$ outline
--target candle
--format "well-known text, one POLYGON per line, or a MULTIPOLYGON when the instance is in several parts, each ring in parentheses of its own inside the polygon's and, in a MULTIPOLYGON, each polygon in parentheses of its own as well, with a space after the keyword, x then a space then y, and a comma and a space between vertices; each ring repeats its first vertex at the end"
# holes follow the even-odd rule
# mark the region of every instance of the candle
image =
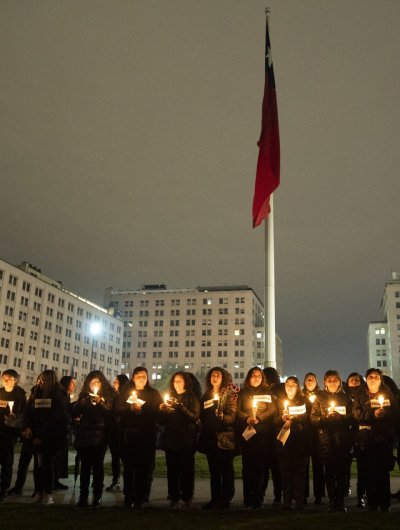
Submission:
POLYGON ((335 410, 335 402, 333 401, 331 401, 330 406, 328 410, 329 413, 333 413, 335 410))
POLYGON ((312 403, 314 403, 316 399, 316 395, 314 394, 313 394, 309 396, 309 401, 312 403))
POLYGON ((288 414, 288 407, 289 401, 285 400, 284 403, 284 414, 288 414))
POLYGON ((9 401, 8 403, 10 411, 10 415, 14 414, 13 413, 13 411, 14 401, 9 401))
POLYGON ((219 401, 219 395, 218 393, 214 393, 214 395, 213 400, 215 401, 219 401))
POLYGON ((384 398, 382 395, 379 395, 378 400, 381 409, 383 408, 384 398))
POLYGON ((168 402, 170 398, 169 394, 165 394, 164 399, 164 403, 167 403, 168 402))
POLYGON ((254 397, 253 401, 252 406, 253 419, 256 420, 257 408, 258 403, 256 399, 254 397))
POLYGON ((137 394, 135 390, 133 390, 131 395, 132 399, 132 403, 137 403, 137 394))
POLYGON ((98 395, 99 389, 99 385, 95 384, 97 385, 93 385, 93 393, 96 397, 98 395))

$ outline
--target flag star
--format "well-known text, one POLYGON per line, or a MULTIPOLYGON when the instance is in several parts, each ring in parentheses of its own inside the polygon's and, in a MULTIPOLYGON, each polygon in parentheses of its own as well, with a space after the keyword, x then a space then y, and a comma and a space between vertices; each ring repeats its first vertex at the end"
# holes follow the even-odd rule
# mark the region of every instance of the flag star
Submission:
POLYGON ((268 61, 268 67, 271 68, 272 64, 272 55, 271 50, 268 46, 266 57, 266 58, 268 61))

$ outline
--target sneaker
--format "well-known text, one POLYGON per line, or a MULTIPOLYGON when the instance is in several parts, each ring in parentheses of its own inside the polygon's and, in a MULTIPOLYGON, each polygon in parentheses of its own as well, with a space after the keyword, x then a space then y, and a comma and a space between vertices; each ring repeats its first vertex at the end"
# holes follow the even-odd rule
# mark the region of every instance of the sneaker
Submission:
POLYGON ((51 494, 47 494, 45 495, 44 495, 42 500, 42 504, 48 506, 54 504, 54 502, 53 498, 51 494))
POLYGON ((92 502, 92 507, 98 508, 99 507, 100 507, 102 502, 101 498, 94 498, 92 502))
POLYGON ((68 486, 63 484, 58 481, 54 484, 54 491, 61 490, 67 490, 68 488, 68 486))
POLYGON ((119 481, 114 481, 107 487, 106 488, 106 492, 112 492, 118 490, 120 490, 120 485, 119 481))

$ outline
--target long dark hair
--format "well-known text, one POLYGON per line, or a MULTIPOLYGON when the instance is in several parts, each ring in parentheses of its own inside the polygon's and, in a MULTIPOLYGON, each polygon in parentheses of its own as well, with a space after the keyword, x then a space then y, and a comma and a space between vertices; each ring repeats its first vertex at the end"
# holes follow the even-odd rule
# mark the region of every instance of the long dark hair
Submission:
POLYGON ((40 396, 42 398, 49 398, 56 389, 62 390, 62 388, 58 381, 55 371, 51 370, 45 370, 38 376, 36 385, 32 391, 32 397, 35 398, 40 396))
POLYGON ((176 371, 171 377, 169 383, 169 390, 171 394, 176 394, 176 392, 174 386, 174 380, 176 376, 179 376, 183 378, 184 382, 184 387, 185 391, 190 390, 192 390, 192 383, 191 379, 186 372, 180 371, 176 371))
POLYGON ((79 396, 80 398, 90 393, 91 391, 90 386, 90 382, 95 378, 99 379, 101 384, 100 391, 100 395, 106 399, 112 398, 114 393, 113 389, 104 375, 101 371, 97 370, 93 370, 87 375, 85 380, 83 384, 82 390, 79 396))
POLYGON ((221 389, 232 383, 232 377, 230 373, 228 371, 221 367, 212 367, 207 373, 205 378, 206 390, 210 391, 214 388, 213 387, 211 383, 211 376, 212 372, 217 371, 221 373, 222 379, 220 387, 221 389))
POLYGON ((266 380, 265 375, 262 369, 256 366, 252 367, 252 369, 251 367, 246 376, 243 384, 243 388, 246 389, 253 388, 250 383, 250 379, 253 374, 253 372, 258 371, 262 374, 262 380, 258 388, 264 387, 268 388, 268 386, 266 380))
MULTIPOLYGON (((297 376, 290 376, 286 379, 285 383, 290 380, 294 381, 297 385, 297 389, 296 394, 294 398, 295 399, 302 396, 302 394, 299 380, 297 376)), ((286 389, 285 392, 286 396, 287 395, 286 393, 286 389)))

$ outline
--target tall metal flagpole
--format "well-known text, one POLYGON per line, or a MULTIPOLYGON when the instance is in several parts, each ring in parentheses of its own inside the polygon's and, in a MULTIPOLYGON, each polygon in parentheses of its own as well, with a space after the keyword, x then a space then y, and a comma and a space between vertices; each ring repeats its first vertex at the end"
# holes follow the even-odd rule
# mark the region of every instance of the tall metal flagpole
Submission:
MULTIPOLYGON (((265 306, 264 329, 265 365, 276 368, 276 348, 275 315, 275 275, 274 252, 274 216, 273 193, 270 196, 270 212, 265 222, 265 283, 264 298, 265 306)), ((269 26, 270 8, 266 6, 265 13, 269 26)))
POLYGON ((264 333, 265 357, 265 365, 276 368, 276 355, 275 310, 275 276, 274 253, 274 215, 273 194, 270 195, 270 212, 265 222, 265 285, 264 298, 265 302, 264 333))

